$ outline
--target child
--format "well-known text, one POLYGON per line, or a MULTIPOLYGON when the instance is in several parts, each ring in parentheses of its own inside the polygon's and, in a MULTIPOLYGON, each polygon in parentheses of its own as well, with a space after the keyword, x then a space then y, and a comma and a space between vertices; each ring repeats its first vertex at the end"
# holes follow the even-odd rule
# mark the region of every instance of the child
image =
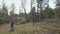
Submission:
POLYGON ((11 16, 10 17, 11 28, 10 32, 14 31, 14 18, 15 17, 11 16))

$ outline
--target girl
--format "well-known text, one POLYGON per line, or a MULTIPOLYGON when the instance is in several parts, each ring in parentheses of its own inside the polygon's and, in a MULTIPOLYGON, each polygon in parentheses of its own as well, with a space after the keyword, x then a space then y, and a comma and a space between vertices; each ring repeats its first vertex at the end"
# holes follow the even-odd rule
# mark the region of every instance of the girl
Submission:
POLYGON ((10 32, 14 31, 14 18, 15 17, 11 16, 10 17, 11 28, 10 32))

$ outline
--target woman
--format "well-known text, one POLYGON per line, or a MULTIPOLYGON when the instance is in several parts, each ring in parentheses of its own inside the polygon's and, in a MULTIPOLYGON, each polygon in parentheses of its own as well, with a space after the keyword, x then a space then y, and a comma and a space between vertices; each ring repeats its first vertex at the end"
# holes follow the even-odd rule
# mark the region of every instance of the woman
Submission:
POLYGON ((11 16, 10 17, 11 28, 10 32, 14 31, 14 18, 15 17, 11 16))

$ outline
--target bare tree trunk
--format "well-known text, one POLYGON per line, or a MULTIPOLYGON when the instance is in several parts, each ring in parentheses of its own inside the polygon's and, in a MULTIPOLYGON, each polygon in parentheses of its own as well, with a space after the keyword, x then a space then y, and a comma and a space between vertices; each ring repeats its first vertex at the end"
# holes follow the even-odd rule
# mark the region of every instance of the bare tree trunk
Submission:
POLYGON ((28 22, 28 16, 27 15, 25 6, 26 0, 23 1, 21 0, 22 6, 25 13, 25 17, 27 20, 28 22))
POLYGON ((39 2, 37 5, 37 20, 39 22, 40 17, 39 12, 41 10, 38 10, 40 7, 39 6, 39 2))
POLYGON ((42 4, 42 0, 40 3, 40 18, 42 22, 44 18, 43 15, 42 4))
POLYGON ((29 22, 28 18, 25 8, 24 7, 25 17, 28 23, 28 20, 29 22))

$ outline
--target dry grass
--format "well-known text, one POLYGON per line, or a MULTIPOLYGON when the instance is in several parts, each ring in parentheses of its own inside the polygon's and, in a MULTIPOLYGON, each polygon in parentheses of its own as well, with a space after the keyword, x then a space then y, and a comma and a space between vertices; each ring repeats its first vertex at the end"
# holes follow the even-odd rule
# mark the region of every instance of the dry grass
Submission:
POLYGON ((47 20, 46 21, 37 23, 33 26, 32 23, 23 24, 19 25, 15 25, 15 31, 13 32, 9 32, 10 28, 10 25, 8 24, 0 25, 0 34, 59 34, 60 32, 60 24, 59 20, 52 20, 54 21, 50 20, 51 21, 47 20), (58 22, 55 22, 56 21, 58 22))

